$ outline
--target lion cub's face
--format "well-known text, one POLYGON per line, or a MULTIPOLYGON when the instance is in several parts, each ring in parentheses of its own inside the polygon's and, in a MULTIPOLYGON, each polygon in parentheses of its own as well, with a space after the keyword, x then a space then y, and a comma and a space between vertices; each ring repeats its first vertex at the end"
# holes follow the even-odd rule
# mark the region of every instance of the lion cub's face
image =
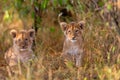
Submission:
POLYGON ((73 42, 77 41, 81 36, 82 35, 82 31, 84 23, 82 20, 81 22, 75 23, 77 22, 72 22, 68 24, 65 22, 61 22, 60 24, 61 28, 64 33, 64 34, 68 40, 72 41, 73 42))
POLYGON ((18 32, 19 31, 13 30, 11 30, 10 34, 12 35, 13 39, 13 45, 17 50, 22 51, 30 50, 32 45, 35 33, 36 32, 32 29, 31 29, 27 31, 26 30, 22 30, 18 32))

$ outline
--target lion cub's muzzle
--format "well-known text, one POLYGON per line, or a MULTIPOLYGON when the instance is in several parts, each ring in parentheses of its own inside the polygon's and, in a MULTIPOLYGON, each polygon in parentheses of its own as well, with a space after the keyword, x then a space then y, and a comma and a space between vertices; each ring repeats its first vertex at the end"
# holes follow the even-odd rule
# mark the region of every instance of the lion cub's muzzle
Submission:
POLYGON ((69 37, 68 35, 68 39, 73 42, 76 42, 77 41, 77 37, 75 36, 73 36, 69 37))
POLYGON ((76 39, 75 35, 73 38, 72 36, 72 40, 76 40, 76 39))
POLYGON ((19 48, 20 48, 20 51, 25 51, 29 49, 30 47, 31 46, 27 44, 29 43, 24 43, 22 44, 21 44, 19 48))

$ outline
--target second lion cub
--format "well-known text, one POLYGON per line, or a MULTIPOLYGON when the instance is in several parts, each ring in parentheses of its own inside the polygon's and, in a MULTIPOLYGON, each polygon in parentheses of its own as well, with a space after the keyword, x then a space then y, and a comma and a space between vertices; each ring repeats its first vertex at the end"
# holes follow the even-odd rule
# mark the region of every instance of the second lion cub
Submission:
POLYGON ((64 32, 65 38, 64 44, 63 47, 63 52, 62 56, 67 59, 74 61, 75 61, 75 65, 78 67, 81 66, 83 55, 83 43, 82 30, 84 25, 84 21, 79 21, 81 22, 74 22, 68 23, 64 22, 60 22, 60 26, 63 32, 64 32))
POLYGON ((18 31, 13 29, 13 30, 10 31, 11 37, 12 35, 13 42, 13 46, 9 48, 7 52, 5 54, 5 58, 6 62, 8 65, 8 72, 10 76, 12 71, 13 73, 14 71, 14 66, 16 66, 19 62, 20 60, 21 63, 25 63, 29 61, 29 60, 34 58, 35 56, 33 53, 32 49, 31 49, 33 42, 35 34, 35 33, 34 29, 31 29, 27 31, 28 30, 24 30, 18 31))

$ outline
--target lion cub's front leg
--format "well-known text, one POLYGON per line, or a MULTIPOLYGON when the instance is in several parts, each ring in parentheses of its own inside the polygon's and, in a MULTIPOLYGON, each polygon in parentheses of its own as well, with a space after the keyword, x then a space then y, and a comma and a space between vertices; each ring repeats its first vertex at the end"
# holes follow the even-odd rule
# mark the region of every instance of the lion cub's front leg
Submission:
POLYGON ((79 50, 81 51, 77 54, 76 59, 76 65, 77 67, 82 66, 82 61, 83 61, 82 57, 83 59, 83 50, 79 50))
POLYGON ((82 55, 80 55, 76 57, 76 66, 78 67, 82 65, 82 55))

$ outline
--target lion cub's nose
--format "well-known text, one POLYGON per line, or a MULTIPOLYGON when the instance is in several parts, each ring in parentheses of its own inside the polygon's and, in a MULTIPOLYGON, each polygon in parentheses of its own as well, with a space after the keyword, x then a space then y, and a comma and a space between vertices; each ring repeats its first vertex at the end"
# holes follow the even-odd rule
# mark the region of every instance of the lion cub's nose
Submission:
POLYGON ((22 46, 23 50, 25 47, 26 46, 22 46))
POLYGON ((75 36, 71 38, 73 39, 71 40, 75 40, 75 36))

